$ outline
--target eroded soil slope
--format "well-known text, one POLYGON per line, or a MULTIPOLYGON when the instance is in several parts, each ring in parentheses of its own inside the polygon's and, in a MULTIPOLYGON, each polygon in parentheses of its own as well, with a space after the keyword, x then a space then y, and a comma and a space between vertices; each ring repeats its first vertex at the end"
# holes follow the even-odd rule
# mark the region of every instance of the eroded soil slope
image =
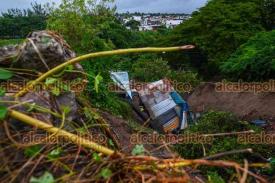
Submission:
POLYGON ((193 93, 189 96, 187 100, 193 111, 200 112, 206 111, 211 109, 215 110, 219 110, 231 112, 242 119, 248 120, 263 119, 273 122, 275 122, 275 93, 259 93, 257 94, 245 92, 216 92, 214 83, 203 83, 195 89, 193 93))

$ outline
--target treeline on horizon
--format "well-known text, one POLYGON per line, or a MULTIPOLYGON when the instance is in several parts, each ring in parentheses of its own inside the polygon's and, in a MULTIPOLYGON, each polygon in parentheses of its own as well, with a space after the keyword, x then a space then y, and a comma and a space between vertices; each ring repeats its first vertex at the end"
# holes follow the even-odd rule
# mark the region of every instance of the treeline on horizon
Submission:
POLYGON ((25 38, 31 31, 38 30, 42 30, 46 28, 46 24, 47 16, 49 15, 51 8, 49 4, 41 5, 36 2, 31 4, 31 8, 22 10, 20 9, 9 9, 5 12, 2 12, 0 18, 0 39, 14 39, 25 38))

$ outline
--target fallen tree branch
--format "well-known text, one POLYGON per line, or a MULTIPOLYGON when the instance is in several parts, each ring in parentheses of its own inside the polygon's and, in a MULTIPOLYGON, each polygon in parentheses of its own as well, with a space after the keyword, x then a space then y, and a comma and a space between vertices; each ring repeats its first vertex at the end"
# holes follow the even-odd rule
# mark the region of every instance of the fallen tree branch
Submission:
POLYGON ((267 180, 246 169, 247 168, 243 168, 237 163, 229 161, 223 161, 219 160, 215 161, 203 160, 204 159, 186 160, 182 160, 182 159, 177 161, 177 160, 172 159, 169 161, 170 160, 165 160, 165 163, 160 162, 154 163, 156 164, 139 165, 133 166, 134 170, 151 170, 155 168, 160 169, 172 168, 176 168, 188 166, 197 165, 202 165, 218 167, 230 168, 234 168, 243 172, 245 172, 249 175, 257 179, 258 180, 263 183, 267 183, 267 180))
POLYGON ((248 169, 248 162, 245 158, 244 163, 244 168, 245 170, 242 177, 240 181, 240 183, 245 183, 247 179, 248 169))
POLYGON ((225 156, 232 155, 232 154, 247 153, 251 153, 254 151, 250 148, 247 149, 235 150, 224 152, 209 156, 201 158, 207 160, 219 158, 225 156))
POLYGON ((221 133, 211 134, 204 134, 201 136, 208 137, 212 137, 227 136, 235 135, 246 134, 255 133, 255 131, 253 130, 247 130, 249 131, 234 132, 221 133))
POLYGON ((14 110, 10 110, 9 112, 9 116, 21 121, 25 123, 46 131, 50 133, 54 134, 58 137, 62 137, 73 142, 74 143, 84 147, 89 148, 106 155, 112 155, 115 153, 114 151, 110 149, 100 145, 90 140, 80 137, 79 136, 68 132, 59 128, 57 128, 53 126, 39 120, 31 117, 20 112, 14 110))
POLYGON ((33 87, 40 82, 44 80, 48 77, 56 73, 65 68, 69 65, 71 65, 79 62, 85 60, 92 58, 107 56, 120 55, 124 54, 137 53, 156 52, 170 52, 184 50, 192 49, 195 47, 192 45, 185 45, 187 46, 172 47, 154 48, 148 47, 150 48, 141 48, 123 49, 111 51, 105 51, 83 55, 70 60, 59 65, 43 74, 37 79, 31 82, 14 96, 19 97, 23 95, 27 92, 28 92, 28 89, 33 87))

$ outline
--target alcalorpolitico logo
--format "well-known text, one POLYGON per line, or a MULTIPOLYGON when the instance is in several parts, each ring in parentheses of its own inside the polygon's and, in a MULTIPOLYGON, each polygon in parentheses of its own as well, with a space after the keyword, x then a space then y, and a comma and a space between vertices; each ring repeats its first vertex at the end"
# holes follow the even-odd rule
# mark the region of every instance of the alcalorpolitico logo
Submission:
POLYGON ((269 144, 274 145, 275 143, 275 134, 266 133, 264 132, 260 132, 262 133, 254 134, 242 134, 238 135, 238 139, 237 139, 239 144, 269 144))
POLYGON ((214 138, 213 136, 209 136, 195 133, 191 134, 180 135, 168 134, 164 135, 158 134, 132 134, 130 140, 132 144, 161 144, 165 143, 172 144, 210 144, 213 142, 214 138))

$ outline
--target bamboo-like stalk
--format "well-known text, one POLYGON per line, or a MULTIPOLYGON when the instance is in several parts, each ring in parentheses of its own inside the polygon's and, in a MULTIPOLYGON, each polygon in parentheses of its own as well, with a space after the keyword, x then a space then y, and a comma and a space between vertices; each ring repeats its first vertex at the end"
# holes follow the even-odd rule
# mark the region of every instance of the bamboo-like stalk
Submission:
POLYGON ((44 122, 37 119, 31 117, 20 112, 14 110, 10 110, 9 112, 9 116, 21 121, 25 123, 46 131, 53 134, 58 137, 63 137, 64 139, 72 141, 74 143, 84 147, 89 148, 106 155, 113 155, 115 152, 112 150, 98 144, 90 140, 80 137, 79 136, 66 131, 59 128, 57 128, 44 122))
POLYGON ((173 47, 169 47, 155 48, 151 47, 145 48, 139 48, 123 49, 111 51, 105 51, 83 55, 72 59, 59 65, 43 74, 40 77, 33 81, 15 95, 17 97, 19 97, 25 94, 28 90, 28 88, 31 88, 48 77, 58 72, 63 69, 69 65, 71 65, 87 59, 99 57, 108 56, 118 55, 134 53, 138 53, 155 52, 170 52, 184 50, 192 49, 195 47, 192 45, 184 45, 186 46, 173 47))

